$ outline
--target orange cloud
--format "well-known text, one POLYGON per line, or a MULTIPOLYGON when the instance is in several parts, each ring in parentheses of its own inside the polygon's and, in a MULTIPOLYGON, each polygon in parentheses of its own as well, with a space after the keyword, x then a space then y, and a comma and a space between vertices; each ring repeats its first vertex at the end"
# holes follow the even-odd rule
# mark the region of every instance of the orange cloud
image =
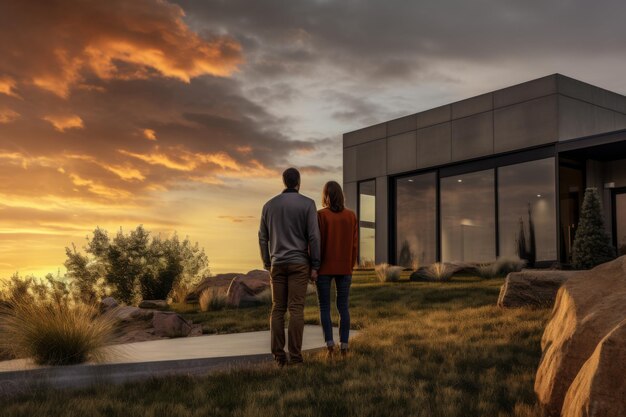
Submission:
POLYGON ((20 117, 20 114, 13 110, 8 108, 0 108, 0 124, 5 124, 10 123, 16 120, 20 117))
POLYGON ((258 219, 254 216, 246 216, 226 215, 221 215, 217 218, 230 221, 234 223, 241 223, 245 221, 249 221, 258 219))
POLYGON ((82 129, 84 126, 82 119, 76 115, 49 115, 42 118, 47 121, 53 125, 55 129, 61 132, 64 132, 69 129, 82 129))
POLYGON ((7 76, 0 76, 0 94, 5 94, 9 96, 18 97, 20 97, 13 91, 16 85, 16 81, 14 79, 7 76))
POLYGON ((155 141, 157 140, 156 133, 153 129, 144 129, 143 131, 143 135, 146 139, 155 141))
POLYGON ((5 56, 12 57, 0 65, 0 72, 6 67, 7 74, 21 74, 18 80, 6 77, 0 79, 0 93, 15 95, 14 88, 20 83, 31 84, 64 98, 68 97, 74 87, 84 86, 83 81, 95 76, 101 80, 124 79, 143 79, 158 76, 176 79, 188 83, 192 78, 204 75, 225 76, 232 74, 242 61, 241 44, 226 36, 201 36, 190 29, 183 19, 184 13, 180 6, 161 0, 134 0, 130 3, 126 0, 86 0, 78 2, 70 0, 59 1, 13 2, 0 12, 9 14, 16 27, 26 27, 30 30, 11 31, 11 42, 3 45, 5 56))

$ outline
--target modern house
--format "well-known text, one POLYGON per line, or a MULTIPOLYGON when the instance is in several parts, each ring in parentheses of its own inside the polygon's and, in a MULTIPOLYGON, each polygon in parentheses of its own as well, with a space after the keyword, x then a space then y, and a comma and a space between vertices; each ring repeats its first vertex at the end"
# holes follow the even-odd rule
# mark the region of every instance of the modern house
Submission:
POLYGON ((357 209, 360 225, 360 262, 388 262, 407 266, 443 261, 489 261, 501 256, 514 256, 521 250, 532 251, 538 263, 569 262, 585 187, 596 187, 601 196, 607 227, 615 245, 623 251, 626 247, 626 97, 559 74, 555 74, 347 133, 343 137, 344 187, 348 205, 357 209))

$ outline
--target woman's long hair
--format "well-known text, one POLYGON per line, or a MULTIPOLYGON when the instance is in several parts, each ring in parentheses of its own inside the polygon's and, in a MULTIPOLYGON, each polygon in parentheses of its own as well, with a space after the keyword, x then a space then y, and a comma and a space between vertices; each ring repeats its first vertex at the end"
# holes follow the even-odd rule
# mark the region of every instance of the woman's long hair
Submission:
POLYGON ((323 207, 327 207, 334 212, 339 212, 343 211, 344 207, 344 195, 341 186, 335 181, 329 181, 324 185, 322 195, 322 203, 323 207))

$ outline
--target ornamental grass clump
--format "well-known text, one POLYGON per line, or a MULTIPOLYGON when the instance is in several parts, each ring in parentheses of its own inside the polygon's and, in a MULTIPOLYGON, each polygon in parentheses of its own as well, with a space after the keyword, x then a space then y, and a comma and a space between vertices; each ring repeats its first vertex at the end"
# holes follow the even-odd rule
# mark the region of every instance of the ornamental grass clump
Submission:
POLYGON ((386 263, 382 263, 375 267, 376 276, 380 282, 395 282, 399 281, 403 268, 399 266, 390 265, 386 263))
POLYGON ((92 361, 97 362, 105 359, 104 347, 111 342, 114 334, 115 319, 109 315, 100 315, 95 307, 81 303, 31 302, 24 300, 13 300, 9 304, 0 315, 0 342, 3 348, 11 352, 17 357, 31 357, 38 365, 71 365, 92 361))
POLYGON ((200 309, 202 312, 213 311, 221 310, 225 308, 227 304, 227 296, 225 292, 221 290, 214 288, 206 288, 200 295, 199 299, 200 309))
POLYGON ((488 279, 507 275, 512 272, 518 272, 522 270, 526 264, 526 261, 516 257, 500 257, 494 263, 482 264, 476 267, 476 272, 481 278, 488 279))
POLYGON ((445 282, 450 280, 454 273, 454 268, 444 263, 436 263, 432 264, 427 268, 425 272, 429 279, 433 281, 445 282))

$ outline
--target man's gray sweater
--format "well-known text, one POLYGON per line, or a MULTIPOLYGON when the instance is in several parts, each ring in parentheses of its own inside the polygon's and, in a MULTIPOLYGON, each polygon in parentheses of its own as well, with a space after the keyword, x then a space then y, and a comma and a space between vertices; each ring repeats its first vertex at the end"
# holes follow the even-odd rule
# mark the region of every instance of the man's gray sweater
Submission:
POLYGON ((315 203, 313 200, 300 194, 294 189, 287 189, 264 205, 262 212, 259 233, 259 242, 264 266, 268 269, 274 264, 310 264, 312 269, 320 269, 320 234, 315 203))

